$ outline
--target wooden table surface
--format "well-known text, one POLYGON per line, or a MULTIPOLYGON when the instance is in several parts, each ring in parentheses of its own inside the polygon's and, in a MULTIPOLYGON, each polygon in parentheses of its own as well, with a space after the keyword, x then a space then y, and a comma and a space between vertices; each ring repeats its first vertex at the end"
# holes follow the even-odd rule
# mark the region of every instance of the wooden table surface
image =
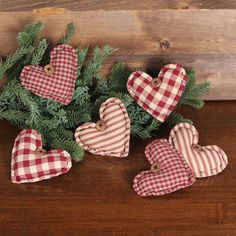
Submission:
MULTIPOLYGON (((214 236, 218 235, 227 236, 236 235, 236 108, 236 102, 208 102, 203 110, 195 111, 188 108, 183 110, 184 115, 195 120, 195 125, 200 133, 200 145, 215 144, 223 148, 228 155, 229 165, 225 171, 218 176, 197 180, 193 186, 162 197, 155 197, 141 198, 132 190, 132 182, 135 175, 142 170, 146 170, 149 166, 144 156, 144 147, 150 140, 144 141, 132 140, 130 154, 127 159, 119 159, 104 157, 98 157, 87 154, 83 162, 75 163, 70 172, 62 176, 49 180, 37 183, 16 185, 11 183, 10 176, 11 149, 18 130, 4 122, 0 122, 0 236, 15 235, 19 236, 24 235, 107 235, 165 235, 184 236, 199 235, 214 236)), ((169 130, 166 128, 159 131, 159 137, 167 137, 169 130)))

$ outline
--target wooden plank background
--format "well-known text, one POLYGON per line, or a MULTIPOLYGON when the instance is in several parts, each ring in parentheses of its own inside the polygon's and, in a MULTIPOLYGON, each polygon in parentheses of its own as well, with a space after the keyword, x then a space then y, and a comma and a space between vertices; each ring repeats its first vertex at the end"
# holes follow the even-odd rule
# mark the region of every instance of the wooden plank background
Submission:
POLYGON ((25 24, 39 20, 43 21, 47 25, 42 34, 55 44, 59 38, 64 32, 66 24, 73 22, 78 26, 78 32, 72 43, 75 46, 91 46, 108 44, 120 49, 107 60, 104 66, 105 73, 115 61, 124 61, 131 67, 146 67, 151 75, 155 76, 163 65, 170 62, 181 63, 185 66, 195 68, 199 80, 204 79, 210 80, 212 84, 212 89, 204 98, 208 100, 231 100, 236 99, 236 35, 235 31, 236 25, 236 1, 230 1, 153 1, 97 1, 93 0, 81 1, 31 1, 22 0, 18 1, 0 1, 0 55, 4 56, 16 49, 17 45, 15 40, 17 32, 22 31, 25 24), (167 48, 161 46, 163 41, 168 41, 167 48), (54 8, 41 9, 50 6, 54 8))

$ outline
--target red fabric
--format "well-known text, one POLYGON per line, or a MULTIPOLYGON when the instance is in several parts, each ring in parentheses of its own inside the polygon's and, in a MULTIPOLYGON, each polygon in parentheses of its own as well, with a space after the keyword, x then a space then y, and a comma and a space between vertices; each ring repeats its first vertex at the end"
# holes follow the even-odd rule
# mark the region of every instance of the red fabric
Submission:
POLYGON ((160 85, 156 87, 153 86, 152 83, 153 78, 149 75, 144 72, 140 71, 133 72, 129 77, 127 83, 127 89, 131 95, 142 108, 148 112, 154 117, 163 123, 165 121, 177 105, 186 85, 187 77, 186 73, 182 66, 177 64, 170 64, 163 67, 159 73, 158 77, 161 81, 160 85))
POLYGON ((69 45, 62 44, 52 49, 51 55, 50 64, 54 66, 55 70, 53 74, 49 76, 44 73, 44 68, 38 65, 33 65, 25 66, 22 71, 20 75, 21 83, 24 87, 33 93, 44 98, 48 98, 66 105, 70 103, 73 97, 77 71, 78 65, 77 54, 74 48, 69 45))
POLYGON ((76 129, 75 136, 76 142, 80 144, 84 149, 94 154, 99 155, 111 156, 120 157, 124 157, 128 156, 129 151, 130 131, 130 121, 126 110, 123 103, 119 99, 115 98, 110 98, 103 103, 100 108, 100 120, 104 123, 105 127, 103 131, 96 129, 96 123, 90 122, 84 124, 80 126, 76 129))
POLYGON ((162 139, 158 139, 147 145, 145 150, 145 154, 147 159, 151 165, 157 163, 160 165, 160 171, 157 173, 152 172, 151 170, 143 171, 136 176, 134 180, 133 187, 136 193, 143 197, 152 195, 157 196, 167 194, 175 191, 179 189, 184 188, 193 184, 196 180, 192 170, 191 170, 181 154, 169 144, 168 140, 162 139))
POLYGON ((52 150, 48 151, 45 155, 39 157, 35 153, 36 149, 42 148, 42 138, 38 131, 30 129, 25 129, 19 133, 15 141, 12 153, 11 172, 11 176, 12 182, 17 184, 35 182, 54 177, 64 173, 68 172, 72 165, 70 154, 65 151, 61 150, 52 150))
POLYGON ((207 177, 210 176, 215 175, 223 171, 226 167, 228 163, 228 160, 226 155, 222 149, 215 145, 202 146, 200 151, 193 147, 198 144, 199 136, 198 132, 194 126, 190 124, 186 123, 182 123, 175 126, 172 130, 169 137, 169 141, 183 156, 191 168, 194 172, 197 178, 207 177))

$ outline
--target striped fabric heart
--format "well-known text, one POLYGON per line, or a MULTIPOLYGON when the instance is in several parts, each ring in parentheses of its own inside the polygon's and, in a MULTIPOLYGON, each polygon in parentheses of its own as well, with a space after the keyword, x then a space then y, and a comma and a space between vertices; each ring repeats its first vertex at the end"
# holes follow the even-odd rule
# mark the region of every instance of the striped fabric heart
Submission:
POLYGON ((15 141, 14 146, 12 151, 11 174, 11 178, 13 183, 21 184, 22 183, 28 183, 35 182, 51 178, 60 175, 69 171, 72 165, 70 154, 65 151, 61 150, 53 150, 47 151, 42 148, 42 138, 40 134, 37 130, 29 129, 25 129, 19 133, 15 141))
POLYGON ((77 69, 78 67, 77 54, 74 48, 69 45, 61 44, 56 47, 52 50, 50 60, 50 64, 46 65, 44 68, 38 65, 29 65, 24 67, 20 75, 21 83, 25 88, 35 94, 44 98, 48 98, 66 105, 70 103, 74 94, 74 88, 76 80, 77 69))
POLYGON ((148 196, 158 196, 170 193, 189 186, 193 184, 196 180, 192 170, 191 170, 181 154, 170 144, 169 144, 168 140, 162 139, 158 139, 147 145, 145 150, 145 154, 147 159, 151 165, 150 170, 144 171, 140 173, 134 178, 133 187, 136 193, 143 197, 148 196))
POLYGON ((161 122, 165 121, 177 105, 186 85, 187 77, 186 73, 182 66, 177 64, 170 64, 163 67, 160 72, 157 78, 153 78, 149 75, 144 72, 140 71, 133 72, 129 77, 127 83, 127 89, 131 95, 142 108, 148 112, 155 118, 161 122))
POLYGON ((189 165, 194 172, 196 177, 199 178, 211 176, 215 175, 223 171, 226 167, 228 163, 227 157, 224 151, 219 147, 215 145, 201 146, 198 144, 199 136, 198 132, 194 126, 190 124, 186 123, 180 123, 174 127, 171 131, 169 138, 169 142, 182 154, 189 165))
POLYGON ((97 123, 89 122, 84 124, 80 126, 76 129, 75 136, 76 142, 80 144, 84 149, 94 154, 99 155, 111 156, 120 157, 124 157, 128 156, 129 151, 130 131, 130 121, 127 112, 123 103, 119 99, 115 98, 110 98, 103 103, 100 108, 100 119, 97 123))

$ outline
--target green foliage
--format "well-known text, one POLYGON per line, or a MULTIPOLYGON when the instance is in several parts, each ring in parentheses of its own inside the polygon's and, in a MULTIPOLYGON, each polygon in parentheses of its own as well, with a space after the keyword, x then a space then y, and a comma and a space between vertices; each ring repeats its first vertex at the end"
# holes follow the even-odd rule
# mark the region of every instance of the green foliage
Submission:
POLYGON ((183 116, 176 111, 173 111, 167 119, 166 123, 167 122, 170 126, 173 126, 180 123, 188 123, 192 124, 193 122, 189 119, 184 118, 183 116))
POLYGON ((115 51, 117 50, 110 47, 111 46, 106 45, 102 50, 97 47, 95 47, 94 52, 94 54, 92 58, 86 67, 83 73, 83 76, 82 81, 84 85, 92 85, 92 83, 93 79, 97 77, 99 73, 101 68, 104 61, 109 55, 115 51))
MULTIPOLYGON (((109 55, 116 50, 106 45, 103 49, 96 47, 93 52, 92 57, 88 56, 88 47, 81 49, 77 49, 78 60, 79 62, 75 90, 72 102, 67 106, 51 100, 39 97, 28 91, 20 84, 19 77, 23 66, 31 64, 43 64, 49 61, 49 57, 48 44, 45 39, 40 40, 39 37, 43 24, 39 23, 27 25, 24 32, 19 33, 17 37, 20 47, 16 52, 8 56, 5 61, 0 61, 0 78, 6 73, 8 77, 8 82, 2 89, 0 95, 0 119, 6 119, 11 123, 21 128, 30 128, 37 129, 43 137, 45 147, 49 149, 60 148, 69 152, 76 162, 82 160, 84 151, 74 140, 74 130, 82 123, 92 121, 96 122, 99 117, 99 109, 102 103, 107 99, 111 97, 116 97, 123 101, 128 113, 131 123, 131 131, 132 135, 143 139, 155 136, 157 131, 162 123, 155 119, 138 105, 129 94, 126 88, 127 79, 131 71, 128 71, 124 63, 117 63, 113 66, 107 80, 99 74, 103 63, 109 55)), ((196 83, 195 74, 192 69, 187 72, 189 78, 184 92, 182 96, 177 109, 182 105, 188 105, 197 108, 201 108, 204 103, 200 98, 209 88, 209 83, 205 81, 200 83, 196 83)), ((174 110, 166 122, 172 126, 181 122, 192 122, 174 110)), ((69 24, 65 36, 59 40, 62 43, 68 43, 75 32, 75 28, 73 24, 69 24)))
POLYGON ((44 39, 40 41, 38 45, 38 46, 33 53, 31 64, 35 64, 39 65, 41 63, 41 59, 42 60, 46 50, 48 46, 48 42, 47 44, 46 39, 44 39))
POLYGON ((25 26, 25 31, 21 32, 17 35, 17 40, 20 46, 22 47, 35 46, 39 37, 40 32, 43 28, 44 27, 43 23, 39 21, 40 22, 38 22, 34 24, 29 24, 25 26))
POLYGON ((70 42, 76 31, 76 26, 72 23, 71 23, 67 25, 66 33, 59 41, 59 43, 64 44, 68 44, 70 42))
POLYGON ((5 61, 0 60, 0 78, 1 80, 5 72, 12 67, 24 56, 32 52, 33 48, 34 47, 22 47, 18 49, 17 49, 15 53, 8 56, 7 57, 5 61))
POLYGON ((200 83, 196 83, 196 81, 195 72, 192 70, 187 70, 188 78, 185 89, 180 100, 179 104, 182 105, 186 105, 191 106, 197 109, 199 109, 203 107, 204 105, 204 103, 201 97, 203 95, 209 90, 210 86, 210 82, 208 81, 204 81, 200 83))

